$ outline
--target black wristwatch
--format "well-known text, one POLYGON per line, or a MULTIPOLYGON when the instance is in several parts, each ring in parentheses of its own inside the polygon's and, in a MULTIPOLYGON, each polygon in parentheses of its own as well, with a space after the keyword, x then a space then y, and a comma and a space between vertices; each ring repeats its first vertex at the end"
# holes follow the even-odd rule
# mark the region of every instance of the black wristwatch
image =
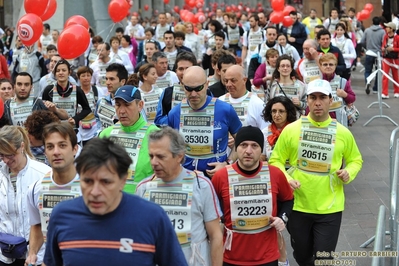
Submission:
POLYGON ((288 221, 288 216, 287 218, 286 213, 283 213, 280 217, 283 221, 285 225, 286 225, 288 221))

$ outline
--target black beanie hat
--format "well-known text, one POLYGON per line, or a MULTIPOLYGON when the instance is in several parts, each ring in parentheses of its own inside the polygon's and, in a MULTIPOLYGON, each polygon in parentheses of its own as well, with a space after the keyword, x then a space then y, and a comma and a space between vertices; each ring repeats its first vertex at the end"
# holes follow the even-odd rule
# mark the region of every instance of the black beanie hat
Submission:
POLYGON ((238 145, 240 145, 241 142, 246 141, 254 141, 258 143, 261 148, 261 149, 263 153, 264 141, 264 136, 262 132, 259 128, 250 126, 245 126, 247 127, 242 127, 238 132, 235 138, 235 144, 236 150, 238 145))

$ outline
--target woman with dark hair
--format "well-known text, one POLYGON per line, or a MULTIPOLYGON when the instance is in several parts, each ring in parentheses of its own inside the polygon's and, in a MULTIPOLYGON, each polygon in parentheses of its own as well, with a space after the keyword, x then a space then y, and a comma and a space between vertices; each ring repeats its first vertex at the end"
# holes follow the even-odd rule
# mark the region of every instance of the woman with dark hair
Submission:
POLYGON ((81 88, 71 84, 69 81, 69 77, 71 72, 71 67, 67 60, 61 59, 55 66, 53 70, 53 74, 57 81, 57 83, 53 85, 48 85, 44 90, 42 96, 42 101, 49 101, 55 103, 60 109, 64 109, 68 113, 69 118, 64 118, 72 125, 76 128, 79 126, 79 122, 89 114, 90 114, 91 110, 89 103, 84 92, 81 88))
POLYGON ((265 139, 264 155, 266 155, 266 158, 270 158, 271 153, 278 138, 281 132, 287 124, 291 123, 297 120, 296 113, 296 108, 292 101, 288 98, 284 96, 277 96, 268 101, 262 113, 262 117, 266 122, 270 122, 270 125, 262 131, 264 133, 265 139))
POLYGON ((136 59, 138 54, 138 45, 136 40, 128 35, 123 35, 121 39, 121 47, 120 49, 128 54, 131 62, 132 62, 133 67, 136 65, 137 61, 136 59))
POLYGON ((298 119, 302 115, 307 105, 306 100, 306 87, 304 83, 300 81, 297 73, 294 69, 294 61, 289 55, 283 55, 277 58, 276 67, 273 73, 271 83, 270 89, 267 101, 277 96, 284 96, 289 98, 293 103, 296 107, 298 119))
POLYGON ((138 88, 141 94, 141 97, 144 102, 144 108, 146 116, 148 122, 153 122, 155 118, 157 111, 158 103, 161 95, 164 90, 155 86, 154 86, 158 77, 156 70, 155 65, 151 63, 149 63, 141 66, 138 72, 133 74, 128 77, 127 85, 132 85, 138 88))
POLYGON ((215 37, 214 38, 215 33, 221 31, 223 32, 225 36, 224 43, 224 47, 228 48, 229 47, 228 43, 228 39, 226 34, 223 30, 223 26, 222 25, 219 21, 215 20, 211 20, 207 25, 208 29, 207 35, 205 37, 205 41, 207 48, 215 48, 216 44, 215 37))

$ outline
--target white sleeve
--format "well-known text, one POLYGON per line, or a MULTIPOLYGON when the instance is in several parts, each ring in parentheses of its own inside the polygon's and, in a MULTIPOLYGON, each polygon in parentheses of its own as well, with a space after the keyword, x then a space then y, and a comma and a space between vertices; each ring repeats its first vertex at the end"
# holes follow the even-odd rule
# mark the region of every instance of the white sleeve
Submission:
POLYGON ((301 58, 296 48, 292 46, 293 56, 294 61, 295 59, 294 68, 295 69, 297 69, 298 65, 299 62, 301 58))
POLYGON ((134 68, 131 61, 130 60, 129 55, 126 53, 121 53, 121 58, 123 62, 123 64, 128 72, 128 74, 133 74, 134 72, 134 68))
POLYGON ((224 35, 225 35, 224 46, 227 48, 229 48, 229 44, 228 39, 226 32, 223 31, 224 35))
POLYGON ((27 194, 27 204, 29 216, 29 222, 31 226, 39 224, 41 224, 38 199, 39 199, 39 194, 42 188, 41 179, 34 183, 29 186, 27 194))
POLYGON ((199 203, 202 206, 199 206, 199 207, 203 214, 204 222, 209 222, 214 220, 222 216, 223 214, 221 210, 219 201, 213 186, 209 179, 199 174, 197 175, 199 175, 200 189, 199 187, 201 200, 199 203))
POLYGON ((171 71, 170 70, 171 74, 171 80, 172 84, 169 85, 172 86, 175 84, 179 83, 179 80, 175 72, 171 71))
POLYGON ((262 113, 265 105, 263 101, 254 93, 251 97, 250 102, 248 106, 248 114, 246 118, 247 125, 250 125, 254 127, 258 127, 260 129, 266 128, 268 124, 262 117, 262 113))
POLYGON ((248 36, 248 31, 245 31, 243 35, 242 46, 248 47, 248 39, 247 34, 248 36))

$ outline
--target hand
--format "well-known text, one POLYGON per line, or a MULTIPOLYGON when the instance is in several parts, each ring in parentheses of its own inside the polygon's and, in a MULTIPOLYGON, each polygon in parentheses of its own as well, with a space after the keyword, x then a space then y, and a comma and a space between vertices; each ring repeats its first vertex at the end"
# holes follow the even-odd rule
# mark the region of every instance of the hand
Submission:
POLYGON ((68 123, 70 123, 74 128, 75 124, 75 120, 71 117, 68 118, 68 123))
POLYGON ((288 41, 293 43, 293 41, 294 43, 296 39, 294 37, 290 37, 289 36, 288 41))
POLYGON ((316 57, 318 54, 317 50, 312 47, 310 49, 309 47, 309 52, 312 56, 313 58, 317 58, 316 57))
POLYGON ((345 183, 349 181, 349 172, 348 174, 347 170, 343 169, 339 169, 341 170, 336 171, 336 173, 338 177, 339 178, 345 183))
POLYGON ((301 102, 300 102, 298 97, 294 97, 291 99, 294 105, 296 106, 300 106, 301 104, 301 102))
POLYGON ((347 96, 347 93, 343 90, 341 89, 337 89, 337 96, 344 98, 348 97, 347 96))
POLYGON ((386 51, 390 52, 393 51, 393 47, 388 47, 387 46, 386 51))
POLYGON ((283 231, 285 228, 285 224, 281 218, 279 217, 275 217, 271 216, 270 219, 271 223, 272 222, 270 225, 271 227, 275 227, 275 229, 279 232, 283 231))
POLYGON ((211 170, 206 170, 206 171, 209 176, 209 177, 213 177, 214 174, 220 169, 224 168, 227 164, 224 162, 211 162, 213 163, 208 163, 208 166, 213 167, 215 168, 211 170))
POLYGON ((299 181, 295 180, 290 180, 289 183, 292 189, 292 190, 299 189, 301 185, 299 181))
POLYGON ((233 150, 234 148, 235 140, 230 134, 229 136, 228 143, 228 147, 233 150))
POLYGON ((48 108, 49 111, 56 112, 57 108, 55 104, 53 102, 49 101, 44 101, 44 105, 48 108))
POLYGON ((35 254, 29 254, 25 261, 25 264, 23 265, 28 266, 29 264, 34 265, 35 265, 37 261, 37 255, 35 254))
POLYGON ((206 52, 207 55, 211 56, 213 53, 213 52, 211 48, 208 48, 206 52))

